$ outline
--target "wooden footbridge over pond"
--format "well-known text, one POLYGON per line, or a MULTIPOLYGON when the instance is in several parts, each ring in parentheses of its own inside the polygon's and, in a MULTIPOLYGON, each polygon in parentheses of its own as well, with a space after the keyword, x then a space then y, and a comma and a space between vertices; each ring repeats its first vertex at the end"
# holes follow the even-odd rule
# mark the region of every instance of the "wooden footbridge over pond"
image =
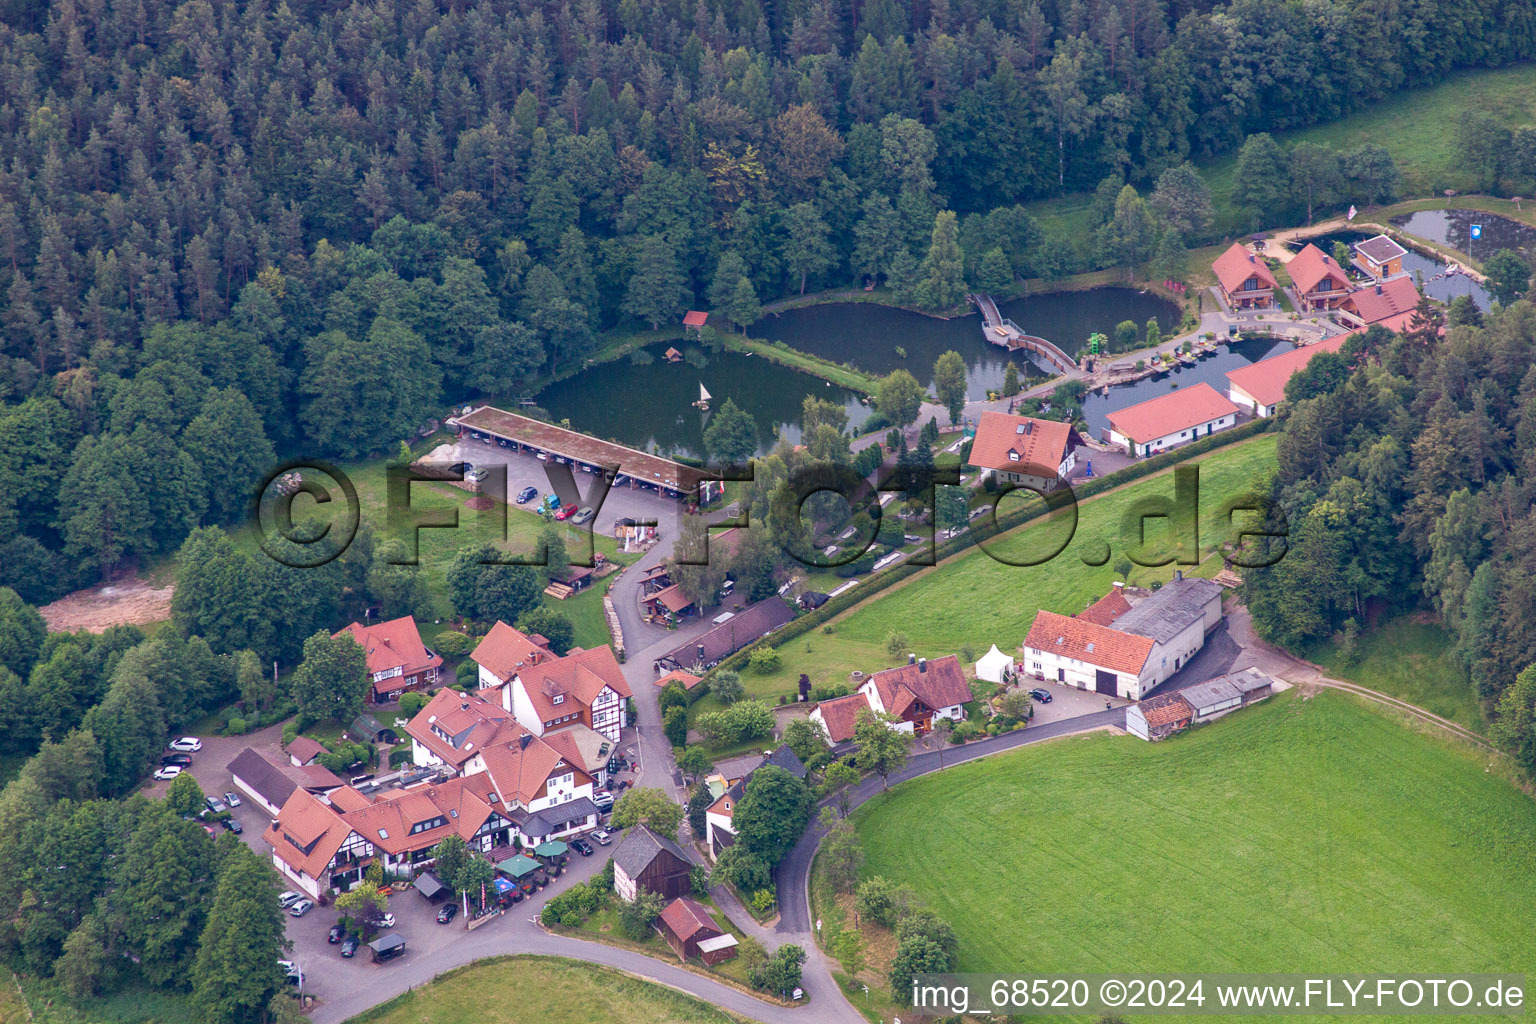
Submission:
POLYGON ((1011 320, 1002 317, 994 301, 989 295, 979 293, 969 296, 984 318, 983 333, 988 342, 1012 351, 1023 350, 1036 357, 1060 373, 1076 375, 1079 371, 1078 363, 1063 350, 1049 340, 1028 334, 1011 320))

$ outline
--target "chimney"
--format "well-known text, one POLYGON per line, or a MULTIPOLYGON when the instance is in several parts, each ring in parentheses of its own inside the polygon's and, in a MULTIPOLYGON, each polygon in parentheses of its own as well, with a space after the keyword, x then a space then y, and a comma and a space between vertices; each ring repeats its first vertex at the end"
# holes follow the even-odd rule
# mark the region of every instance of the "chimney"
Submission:
POLYGON ((531 733, 524 733, 519 740, 519 746, 520 750, 526 750, 532 739, 533 738, 531 733))
POLYGON ((918 660, 918 667, 920 673, 926 673, 926 658, 922 658, 918 660))
POLYGON ((1375 286, 1375 293, 1379 295, 1383 293, 1383 288, 1382 284, 1378 281, 1375 286))
POLYGON ((1026 421, 1025 428, 1025 435, 1032 435, 1033 421, 1029 420, 1030 421, 1026 421))
POLYGON ((909 653, 909 659, 908 664, 911 665, 916 663, 916 655, 912 653, 909 653))
POLYGON ((704 644, 700 643, 697 646, 697 655, 700 664, 702 664, 705 654, 704 644))
POLYGON ((1112 585, 1115 589, 1119 590, 1123 590, 1124 586, 1125 585, 1123 581, 1114 581, 1112 585))
POLYGON ((1174 577, 1176 581, 1182 581, 1184 577, 1181 569, 1176 569, 1174 577))

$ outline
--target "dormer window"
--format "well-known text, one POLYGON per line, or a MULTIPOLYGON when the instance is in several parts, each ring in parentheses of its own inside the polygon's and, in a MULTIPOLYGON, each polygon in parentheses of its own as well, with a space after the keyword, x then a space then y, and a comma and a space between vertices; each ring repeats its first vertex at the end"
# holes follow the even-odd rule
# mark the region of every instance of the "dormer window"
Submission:
POLYGON ((1016 462, 1020 460, 1019 452, 1010 449, 1008 456, 1010 462, 1016 462))
POLYGON ((559 705, 563 703, 564 699, 564 694, 556 694, 552 696, 551 701, 553 705, 559 705))

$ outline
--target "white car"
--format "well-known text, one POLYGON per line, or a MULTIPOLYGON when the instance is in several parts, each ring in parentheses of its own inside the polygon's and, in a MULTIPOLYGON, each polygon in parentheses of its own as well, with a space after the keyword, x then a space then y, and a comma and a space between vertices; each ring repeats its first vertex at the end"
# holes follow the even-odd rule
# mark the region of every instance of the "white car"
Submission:
POLYGON ((391 913, 385 913, 380 920, 379 926, 386 929, 395 927, 396 923, 395 916, 391 913))
POLYGON ((183 737, 173 741, 168 745, 168 749, 179 752, 186 753, 195 753, 201 750, 202 745, 200 740, 192 737, 183 737))
POLYGON ((281 909, 286 909, 305 898, 302 893, 291 891, 284 891, 279 898, 279 904, 281 909))
POLYGON ((163 781, 172 780, 178 777, 183 771, 182 767, 174 765, 170 765, 161 767, 154 772, 153 778, 158 781, 163 781))
POLYGON ((292 905, 288 911, 291 916, 296 918, 304 916, 316 905, 314 901, 306 898, 300 900, 292 905))

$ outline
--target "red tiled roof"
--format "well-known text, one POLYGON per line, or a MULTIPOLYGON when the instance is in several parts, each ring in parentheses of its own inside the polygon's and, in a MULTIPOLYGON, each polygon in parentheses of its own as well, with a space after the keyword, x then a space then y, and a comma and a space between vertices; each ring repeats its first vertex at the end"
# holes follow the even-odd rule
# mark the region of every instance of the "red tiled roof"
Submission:
MULTIPOLYGON (((1379 326, 1394 333, 1405 333, 1410 327, 1415 311, 1411 310, 1406 312, 1392 315, 1369 326, 1379 326)), ((1369 327, 1358 327, 1339 337, 1346 339, 1353 336, 1365 334, 1369 327)), ((1445 332, 1443 325, 1439 330, 1439 334, 1443 336, 1445 332)))
POLYGON ((553 703, 553 695, 563 694, 581 706, 589 708, 605 686, 612 689, 619 697, 626 698, 632 695, 621 669, 611 649, 607 645, 586 650, 574 649, 564 657, 543 661, 519 670, 518 680, 540 720, 546 722, 571 713, 575 709, 563 702, 560 706, 553 703))
POLYGON ((1332 282, 1335 290, 1347 290, 1350 286, 1349 278, 1334 260, 1315 245, 1308 243, 1287 265, 1287 270, 1299 291, 1304 294, 1312 291, 1318 284, 1326 279, 1332 282))
POLYGON ((858 716, 861 712, 872 709, 866 697, 859 692, 847 696, 821 701, 811 710, 820 712, 825 723, 830 741, 835 744, 844 742, 853 738, 858 716))
POLYGON ((1383 321, 1395 315, 1412 312, 1421 298, 1411 278, 1403 275, 1381 283, 1356 290, 1345 298, 1344 303, 1367 325, 1383 321))
POLYGON ((1176 723, 1181 720, 1190 720, 1193 716, 1193 708, 1179 693, 1169 693, 1152 697, 1139 703, 1138 707, 1140 712, 1150 726, 1157 727, 1176 723))
POLYGON ((1042 610, 1037 613, 1023 646, 1092 664, 1107 669, 1134 674, 1141 672, 1153 648, 1153 640, 1080 619, 1042 610))
POLYGON ((1108 414, 1107 419, 1116 432, 1139 443, 1149 442, 1236 413, 1237 407, 1208 384, 1202 382, 1108 414))
POLYGON ((503 803, 520 802, 525 806, 542 794, 549 777, 557 773, 556 768, 568 764, 552 746, 535 736, 529 735, 526 743, 520 738, 515 742, 495 745, 480 752, 488 773, 503 803))
POLYGON ((525 634, 504 622, 498 620, 489 632, 469 655, 473 660, 503 682, 509 681, 522 666, 534 664, 552 655, 525 634))
POLYGON ((679 897, 668 904, 661 914, 659 919, 662 925, 675 936, 685 942, 696 937, 708 937, 721 934, 719 929, 706 909, 690 897, 679 897))
POLYGON ((1234 242, 1226 251, 1213 262, 1212 267, 1223 289, 1229 294, 1240 291, 1244 283, 1251 277, 1258 277, 1261 287, 1275 288, 1279 285, 1263 258, 1250 253, 1239 243, 1234 242))
POLYGON ((498 741, 512 740, 526 731, 500 706, 473 695, 443 688, 406 724, 406 732, 444 762, 457 767, 469 760, 474 754, 498 741), (434 730, 434 726, 454 739, 450 741, 434 730))
POLYGON ((396 791, 386 791, 371 803, 345 811, 341 817, 360 836, 394 854, 430 848, 454 832, 468 839, 485 822, 493 809, 482 795, 491 792, 491 782, 480 775, 396 791), (412 834, 413 825, 442 818, 442 824, 412 834))
POLYGON ((648 602, 655 601, 660 603, 669 610, 675 613, 680 612, 691 606, 694 602, 683 593, 680 584, 673 584, 644 599, 648 602))
POLYGON ((278 817, 264 832, 263 836, 278 857, 292 868, 318 880, 353 829, 335 810, 301 788, 295 790, 281 807, 278 817))
POLYGON ((664 675, 654 681, 654 685, 661 688, 673 681, 679 682, 685 691, 690 690, 700 682, 702 677, 680 670, 675 670, 664 675))
POLYGON ((708 317, 708 313, 703 311, 688 311, 683 318, 683 324, 687 327, 701 327, 706 324, 708 317))
POLYGON ((1006 470, 1024 465, 1044 467, 1049 475, 1054 475, 1073 444, 1073 431, 1067 423, 1014 415, 996 411, 984 411, 981 417, 968 460, 970 464, 982 468, 1006 470))
POLYGON ((306 763, 327 752, 326 748, 316 740, 306 736, 296 736, 286 747, 286 753, 293 757, 298 759, 301 764, 306 763))
POLYGON ((1285 386, 1289 379, 1321 352, 1338 352, 1346 340, 1346 335, 1340 335, 1251 364, 1226 373, 1229 382, 1262 405, 1274 405, 1283 399, 1285 386))
POLYGON ((1120 587, 1113 587, 1107 594, 1074 616, 1080 620, 1104 626, 1112 625, 1113 621, 1130 610, 1131 606, 1120 587))
POLYGON ((879 693, 882 704, 889 713, 900 715, 912 703, 901 691, 906 691, 933 710, 937 710, 963 704, 973 699, 956 655, 952 655, 928 661, 926 665, 908 664, 872 673, 867 681, 879 693))
POLYGON ((407 676, 422 670, 442 666, 442 657, 427 652, 413 617, 406 616, 368 626, 353 622, 335 635, 349 634, 365 649, 367 670, 371 676, 398 668, 407 676))

